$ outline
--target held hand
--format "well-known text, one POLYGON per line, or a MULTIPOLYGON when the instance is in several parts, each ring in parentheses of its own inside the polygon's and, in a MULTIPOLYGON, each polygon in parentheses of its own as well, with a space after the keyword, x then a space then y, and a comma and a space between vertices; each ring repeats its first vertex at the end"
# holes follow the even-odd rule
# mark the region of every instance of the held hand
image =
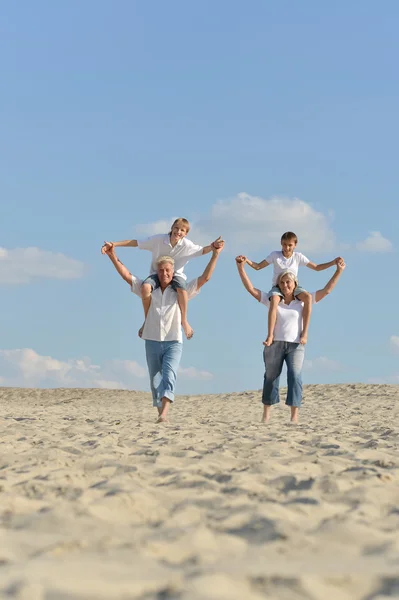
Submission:
POLYGON ((242 266, 243 267, 247 260, 245 256, 241 255, 240 255, 235 258, 238 267, 242 266))
POLYGON ((337 270, 341 272, 345 269, 346 265, 343 259, 342 258, 336 263, 337 265, 337 270))
POLYGON ((342 260, 344 263, 344 259, 343 258, 339 256, 338 258, 337 256, 334 260, 335 264, 338 265, 342 260))
POLYGON ((105 241, 101 249, 102 254, 107 254, 108 256, 113 253, 114 253, 114 244, 111 242, 107 242, 105 241))
POLYGON ((224 242, 220 235, 215 241, 211 243, 212 248, 215 249, 223 248, 224 242))
POLYGON ((213 254, 218 255, 219 255, 222 250, 223 250, 224 246, 224 241, 221 241, 218 246, 212 246, 212 250, 213 254))

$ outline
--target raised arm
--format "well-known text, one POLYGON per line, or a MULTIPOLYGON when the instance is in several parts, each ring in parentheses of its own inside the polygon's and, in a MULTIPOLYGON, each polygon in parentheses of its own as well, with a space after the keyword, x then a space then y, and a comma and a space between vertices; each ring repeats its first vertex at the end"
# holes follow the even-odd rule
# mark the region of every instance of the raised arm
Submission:
POLYGON ((242 282, 245 288, 253 297, 259 301, 261 300, 261 294, 260 290, 254 287, 247 274, 245 270, 245 264, 247 260, 245 256, 240 255, 235 258, 239 274, 242 282))
POLYGON ((269 266, 270 263, 265 259, 258 263, 255 262, 250 260, 251 259, 246 258, 246 263, 252 268, 256 270, 260 270, 268 266, 269 266))
POLYGON ((336 257, 334 260, 324 263, 317 264, 311 261, 308 262, 306 266, 311 269, 317 271, 322 271, 327 269, 335 265, 339 265, 337 264, 341 261, 343 261, 342 257, 336 257))
MULTIPOLYGON (((134 239, 132 240, 128 240, 112 242, 113 246, 116 247, 137 247, 138 245, 138 241, 134 239)), ((107 248, 106 246, 107 242, 105 242, 102 247, 101 250, 102 254, 106 254, 107 252, 107 248)))
POLYGON ((201 288, 204 284, 208 282, 212 276, 218 259, 221 252, 224 246, 224 242, 220 242, 222 244, 217 247, 212 247, 212 256, 207 265, 204 271, 201 276, 197 280, 197 289, 201 288))
POLYGON ((333 290, 341 275, 346 266, 344 261, 342 258, 337 264, 335 273, 333 275, 327 283, 324 288, 321 289, 316 292, 315 297, 316 302, 318 302, 327 296, 333 290))
POLYGON ((114 244, 109 242, 105 242, 104 247, 105 245, 105 253, 109 257, 115 268, 121 277, 131 286, 133 279, 132 275, 115 254, 114 244))

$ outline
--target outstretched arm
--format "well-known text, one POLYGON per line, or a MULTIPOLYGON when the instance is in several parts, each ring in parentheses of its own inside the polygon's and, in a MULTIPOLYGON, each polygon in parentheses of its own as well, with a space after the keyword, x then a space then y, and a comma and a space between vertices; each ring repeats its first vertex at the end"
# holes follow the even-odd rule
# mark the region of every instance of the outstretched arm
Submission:
POLYGON ((221 252, 224 246, 224 242, 221 243, 223 244, 217 247, 212 247, 212 256, 205 269, 203 273, 197 280, 197 290, 201 288, 204 284, 208 282, 212 276, 218 259, 221 252))
MULTIPOLYGON (((132 240, 128 240, 112 242, 113 246, 116 247, 137 247, 138 245, 138 241, 134 239, 132 240)), ((105 242, 101 249, 102 254, 106 254, 107 252, 106 246, 107 242, 105 242)))
POLYGON ((316 302, 318 302, 326 296, 331 293, 345 268, 345 263, 342 258, 337 264, 336 270, 334 274, 327 283, 324 288, 316 292, 315 297, 316 302))
POLYGON ((239 274, 242 282, 245 288, 253 297, 259 301, 261 300, 261 294, 260 290, 254 287, 247 274, 245 270, 245 264, 247 261, 245 256, 240 255, 235 258, 239 274))
POLYGON ((256 270, 260 270, 268 266, 269 266, 270 263, 265 259, 258 263, 255 262, 250 260, 251 259, 246 258, 246 263, 252 268, 256 270))
POLYGON ((104 245, 105 247, 105 253, 109 257, 115 268, 121 277, 131 286, 133 279, 132 275, 129 271, 118 258, 115 253, 113 243, 106 242, 104 245))
POLYGON ((308 262, 306 266, 311 269, 317 271, 322 271, 331 267, 338 264, 341 261, 343 261, 342 257, 338 257, 333 260, 329 262, 317 264, 311 261, 308 262))

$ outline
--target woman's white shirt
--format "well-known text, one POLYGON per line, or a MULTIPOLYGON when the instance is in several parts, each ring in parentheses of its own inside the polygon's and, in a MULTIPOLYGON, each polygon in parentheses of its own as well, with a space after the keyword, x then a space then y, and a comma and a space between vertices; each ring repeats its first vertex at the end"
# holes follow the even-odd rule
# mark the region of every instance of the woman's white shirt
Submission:
MULTIPOLYGON (((274 331, 274 341, 281 341, 299 343, 302 330, 302 324, 303 302, 296 299, 286 305, 283 298, 278 305, 277 310, 277 316, 276 325, 274 331)), ((260 302, 269 308, 270 302, 268 297, 268 293, 261 291, 261 295, 260 302)), ((312 293, 313 304, 316 302, 316 293, 312 293)))

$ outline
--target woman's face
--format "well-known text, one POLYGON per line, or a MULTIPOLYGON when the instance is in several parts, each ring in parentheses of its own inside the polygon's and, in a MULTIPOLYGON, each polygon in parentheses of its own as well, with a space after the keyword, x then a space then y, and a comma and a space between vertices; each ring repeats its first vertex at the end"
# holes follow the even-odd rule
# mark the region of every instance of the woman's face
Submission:
POLYGON ((287 276, 282 276, 279 282, 279 287, 284 296, 287 296, 292 295, 296 286, 294 281, 287 276))

